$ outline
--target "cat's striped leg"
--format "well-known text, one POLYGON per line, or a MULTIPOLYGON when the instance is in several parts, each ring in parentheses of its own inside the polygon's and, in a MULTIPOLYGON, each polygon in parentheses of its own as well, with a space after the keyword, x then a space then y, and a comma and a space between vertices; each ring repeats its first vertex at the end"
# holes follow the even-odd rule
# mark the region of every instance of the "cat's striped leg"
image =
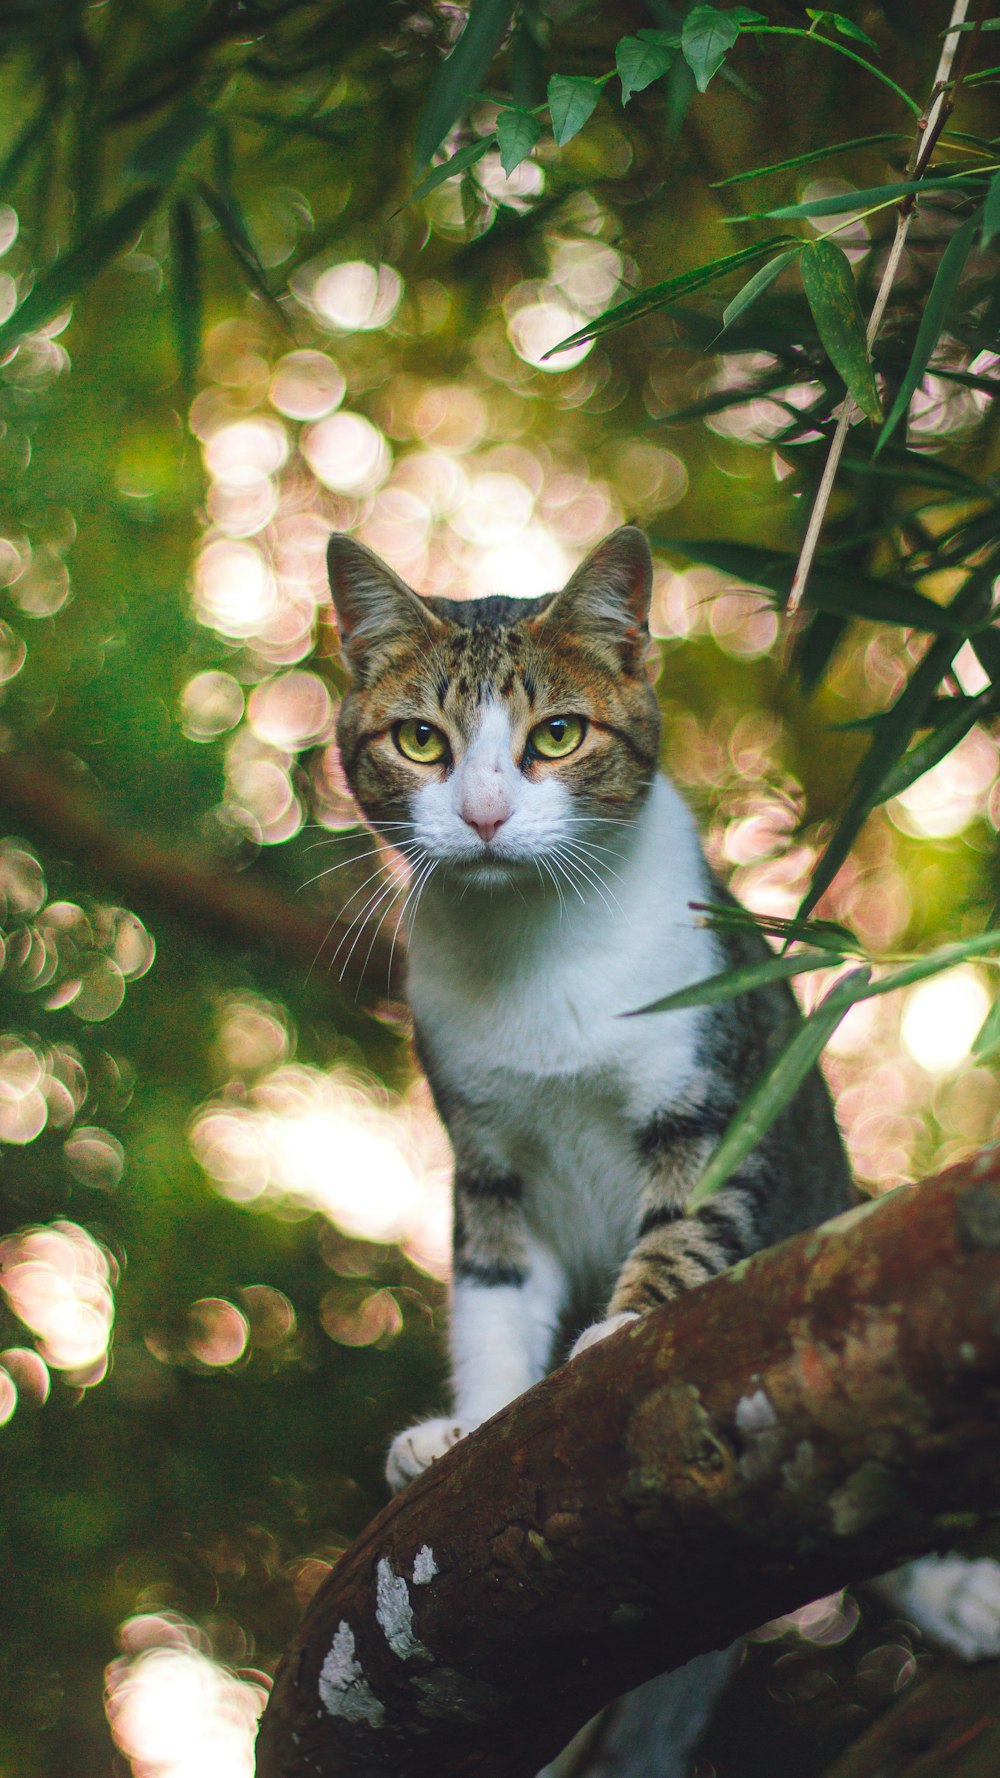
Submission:
POLYGON ((450 1335, 455 1414, 425 1422, 398 1435, 390 1449, 386 1476, 396 1491, 463 1437, 536 1382, 548 1369, 565 1295, 565 1280, 553 1257, 526 1229, 522 1215, 520 1182, 514 1176, 480 1168, 459 1168, 455 1183, 454 1273, 450 1335))
POLYGON ((666 1111, 652 1120, 639 1138, 639 1148, 648 1169, 636 1239, 616 1281, 605 1319, 584 1331, 573 1348, 574 1356, 629 1321, 721 1273, 763 1244, 757 1210, 767 1189, 764 1159, 757 1155, 708 1202, 689 1215, 684 1204, 728 1119, 723 1107, 709 1104, 666 1111))

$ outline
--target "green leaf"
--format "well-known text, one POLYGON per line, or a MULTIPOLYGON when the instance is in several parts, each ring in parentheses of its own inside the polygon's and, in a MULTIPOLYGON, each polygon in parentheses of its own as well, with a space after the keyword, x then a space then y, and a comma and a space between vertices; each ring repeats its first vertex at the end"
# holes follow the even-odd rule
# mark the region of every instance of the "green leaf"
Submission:
POLYGON ((171 254, 171 307, 182 382, 189 401, 194 397, 201 348, 203 307, 197 227, 193 207, 188 198, 179 198, 172 207, 170 222, 171 254))
POLYGON ((615 53, 616 66, 621 82, 623 104, 627 104, 632 94, 643 90, 667 72, 673 62, 677 44, 671 32, 644 32, 642 36, 627 36, 618 42, 615 53))
POLYGON ((910 141, 911 137, 895 132, 884 132, 849 140, 805 152, 784 160, 753 169, 736 173, 712 184, 713 189, 768 176, 774 173, 813 163, 854 149, 891 142, 910 141))
POLYGON ((18 309, 0 327, 0 340, 9 343, 43 325, 78 296, 82 290, 121 250, 132 242, 162 197, 161 187, 153 186, 134 193, 112 212, 91 228, 81 245, 59 259, 48 273, 36 283, 18 309))
POLYGON ((977 184, 984 176, 973 168, 966 172, 941 176, 928 176, 918 181, 901 181, 889 184, 843 192, 762 212, 757 219, 790 219, 825 216, 863 210, 909 195, 944 189, 961 191, 977 184))
POLYGON ((188 154, 201 139, 212 120, 213 114, 205 107, 185 100, 149 135, 134 148, 125 163, 125 176, 132 181, 146 183, 156 181, 163 184, 169 183, 188 154))
POLYGON ((768 984, 820 969, 833 967, 843 959, 843 953, 825 950, 803 952, 796 955, 774 956, 726 970, 643 1006, 624 1016, 631 1017, 680 1009, 698 1005, 712 1005, 719 1004, 768 984))
POLYGON ((35 149, 44 139, 53 123, 52 109, 44 103, 39 111, 25 125, 24 129, 18 134, 5 158, 0 164, 0 189, 6 193, 12 188, 22 167, 29 160, 35 149))
POLYGON ((553 75, 548 82, 548 101, 555 143, 561 147, 573 138, 584 126, 594 111, 601 94, 601 83, 585 77, 553 75))
POLYGON ((1000 229, 1000 172, 996 172, 992 180, 987 195, 984 207, 980 243, 981 248, 985 250, 1000 229))
MULTIPOLYGON (((957 628, 947 609, 907 587, 869 577, 853 570, 820 563, 812 569, 805 607, 871 621, 896 623, 935 633, 952 633, 957 628)), ((786 603, 798 559, 794 555, 757 546, 718 540, 663 539, 651 533, 651 540, 658 548, 681 553, 715 568, 741 582, 773 591, 782 606, 786 603)))
POLYGON ((948 755, 980 720, 993 713, 1000 701, 995 687, 977 697, 970 699, 948 700, 960 706, 947 721, 939 725, 922 741, 910 749, 885 776, 880 783, 877 802, 882 803, 900 794, 948 755))
POLYGON ((270 287, 264 270, 251 239, 242 213, 234 200, 216 191, 204 181, 198 180, 197 186, 199 193, 217 224, 249 286, 262 298, 285 329, 291 331, 288 318, 270 287))
POLYGON ((865 336, 865 327, 849 262, 843 250, 830 241, 821 239, 807 244, 801 253, 800 264, 803 286, 823 345, 831 361, 863 413, 874 422, 882 418, 882 409, 865 336))
POLYGON ((737 269, 763 257, 793 238, 787 235, 780 235, 675 276, 651 287, 637 296, 617 305, 591 320, 581 329, 549 350, 544 356, 549 357, 562 350, 620 328, 737 269))
POLYGON ((496 136, 488 136, 467 144, 440 165, 434 168, 415 187, 406 200, 406 204, 420 200, 448 179, 464 172, 483 158, 488 151, 496 146, 496 136))
POLYGON ((809 915, 835 877, 868 815, 880 800, 881 785, 909 744, 963 640, 974 629, 988 607, 994 570, 988 562, 974 571, 952 599, 944 615, 954 624, 954 634, 939 637, 924 655, 895 704, 887 712, 859 766, 848 801, 832 837, 814 869, 808 890, 798 910, 799 918, 809 915))
POLYGON ((974 957, 985 956, 989 961, 1000 962, 1000 929, 994 929, 965 939, 941 946, 919 958, 895 968, 885 975, 867 984, 856 998, 864 1000, 884 995, 950 969, 974 957))
POLYGON ((507 107, 499 111, 497 119, 497 133, 503 170, 509 176, 523 160, 527 158, 541 134, 541 123, 532 113, 513 107, 507 107))
POLYGON ((990 1055, 1000 1047, 1000 997, 991 1008, 972 1045, 972 1053, 980 1058, 990 1055))
POLYGON ((682 52, 694 75, 698 90, 703 93, 724 60, 727 52, 737 40, 742 26, 767 23, 763 16, 744 7, 722 10, 709 6, 696 6, 685 18, 681 39, 682 52))
POLYGON ((766 265, 755 272, 723 311, 723 324, 720 335, 752 305, 780 274, 783 269, 798 257, 800 248, 793 248, 782 252, 766 265))
POLYGON ((856 935, 845 925, 835 921, 812 919, 794 919, 752 913, 749 909, 733 900, 718 904, 689 903, 689 908, 706 916, 703 923, 714 930, 747 932, 758 936, 767 935, 780 938, 787 943, 801 941, 826 950, 841 953, 857 952, 862 950, 856 935))
POLYGON ((951 304, 983 214, 981 209, 965 222, 953 235, 941 257, 931 289, 926 299, 911 360, 890 412, 881 430, 875 449, 878 454, 909 407, 910 399, 921 381, 947 319, 951 304))
POLYGON ((867 44, 878 52, 878 47, 874 40, 851 20, 834 11, 806 8, 807 16, 818 26, 825 25, 844 36, 867 44))
POLYGON ((870 980, 870 970, 866 967, 851 972, 832 988, 809 1017, 796 1024, 790 1036, 742 1102, 708 1162, 685 1207, 688 1215, 711 1198, 749 1155, 789 1103, 817 1063, 827 1042, 870 980))
POLYGON ((910 486, 922 486, 948 491, 973 499, 988 499, 990 490, 968 474, 927 453, 912 451, 902 447, 886 450, 880 458, 864 458, 854 453, 846 453, 842 459, 843 467, 857 473, 894 481, 910 486))
POLYGON ((453 50, 438 70, 418 126, 414 154, 417 167, 426 166, 452 126, 464 110, 470 97, 480 86, 509 26, 514 10, 514 0, 471 0, 467 22, 453 50))

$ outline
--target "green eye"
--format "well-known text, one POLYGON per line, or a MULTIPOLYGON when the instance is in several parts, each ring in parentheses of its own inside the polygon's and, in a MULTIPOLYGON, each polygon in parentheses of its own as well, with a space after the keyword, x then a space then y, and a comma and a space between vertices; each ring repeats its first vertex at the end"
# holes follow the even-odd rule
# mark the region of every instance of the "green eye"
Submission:
POLYGON ((560 715, 545 720, 534 727, 528 737, 529 748, 534 754, 546 759, 561 759, 573 753, 581 744, 585 734, 586 724, 583 718, 573 715, 560 715))
POLYGON ((392 734, 396 747, 403 756, 416 763, 425 764, 437 763, 447 755, 448 749, 447 739, 441 730, 429 723, 418 719, 407 719, 395 725, 392 734))

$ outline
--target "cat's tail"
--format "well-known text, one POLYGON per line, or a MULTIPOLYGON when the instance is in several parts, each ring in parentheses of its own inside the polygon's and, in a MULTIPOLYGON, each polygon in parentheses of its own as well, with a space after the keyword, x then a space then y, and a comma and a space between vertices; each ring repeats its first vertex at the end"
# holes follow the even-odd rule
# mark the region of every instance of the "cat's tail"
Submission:
POLYGON ((614 1702, 592 1719, 537 1778, 687 1778, 692 1753, 704 1731, 717 1700, 739 1661, 739 1644, 727 1650, 698 1657, 679 1670, 652 1680, 614 1702))

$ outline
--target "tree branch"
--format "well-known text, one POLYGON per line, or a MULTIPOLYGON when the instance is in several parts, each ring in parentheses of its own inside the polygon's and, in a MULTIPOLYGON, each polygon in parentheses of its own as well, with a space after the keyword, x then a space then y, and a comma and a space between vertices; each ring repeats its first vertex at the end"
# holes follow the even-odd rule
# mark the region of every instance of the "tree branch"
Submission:
POLYGON ((257 1778, 529 1778, 609 1698, 835 1588, 970 1533, 996 1517, 1000 1416, 1000 1153, 987 1153, 919 1187, 900 1191, 770 1250, 619 1333, 538 1385, 437 1464, 380 1514, 331 1574, 280 1667, 258 1739, 257 1778))
MULTIPOLYGON (((252 872, 226 873, 198 854, 196 846, 170 847, 148 833, 108 816, 87 784, 74 784, 63 770, 23 753, 0 754, 0 808, 22 825, 26 836, 62 856, 68 856, 143 911, 154 910, 187 922, 231 946, 277 956, 299 968, 322 967, 335 951, 346 923, 321 916, 260 881, 252 872)), ((379 935, 366 958, 367 941, 348 962, 344 982, 389 985, 389 948, 379 935)), ((398 966, 391 977, 392 988, 400 988, 398 966)))

